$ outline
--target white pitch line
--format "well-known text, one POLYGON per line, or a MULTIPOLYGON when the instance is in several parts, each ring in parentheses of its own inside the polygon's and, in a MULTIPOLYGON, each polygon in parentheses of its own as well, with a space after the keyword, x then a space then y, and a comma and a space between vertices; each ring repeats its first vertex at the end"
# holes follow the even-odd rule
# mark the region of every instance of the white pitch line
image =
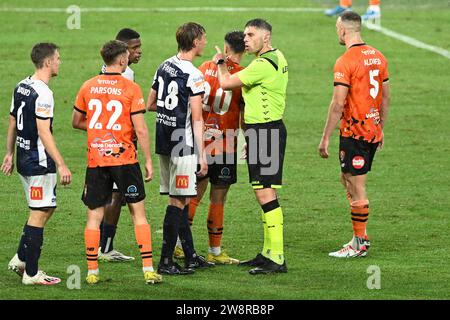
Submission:
MULTIPOLYGON (((308 12, 323 12, 324 8, 286 7, 202 7, 175 7, 133 8, 101 7, 95 8, 80 8, 80 12, 281 12, 285 13, 308 12)), ((450 59, 450 52, 440 47, 429 45, 411 37, 398 33, 383 27, 368 23, 366 26, 370 29, 380 32, 385 35, 404 42, 412 46, 432 52, 436 53, 450 59)), ((67 12, 68 8, 31 8, 27 7, 19 8, 0 7, 0 12, 27 12, 62 13, 60 12, 71 13, 73 12, 67 12)))
POLYGON ((408 36, 395 32, 391 30, 371 23, 367 23, 366 26, 370 29, 378 32, 406 43, 410 45, 415 47, 433 52, 443 56, 450 59, 450 51, 444 49, 439 47, 430 45, 408 36))
MULTIPOLYGON (((324 12, 323 8, 284 7, 207 7, 172 7, 174 8, 166 7, 142 8, 128 8, 106 7, 100 7, 96 8, 80 8, 80 12, 287 12, 285 13, 294 12, 324 12)), ((0 7, 0 12, 34 12, 55 13, 66 12, 68 8, 16 8, 0 7)))

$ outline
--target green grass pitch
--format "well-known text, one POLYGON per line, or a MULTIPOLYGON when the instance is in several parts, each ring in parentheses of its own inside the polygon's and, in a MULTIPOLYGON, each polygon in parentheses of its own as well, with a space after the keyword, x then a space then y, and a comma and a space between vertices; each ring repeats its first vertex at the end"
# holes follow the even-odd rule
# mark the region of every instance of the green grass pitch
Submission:
MULTIPOLYGON (((81 13, 81 30, 70 30, 65 26, 69 14, 62 12, 8 12, 1 8, 33 7, 38 8, 65 8, 74 3, 83 8, 124 6, 126 2, 100 0, 93 2, 84 0, 72 1, 42 0, 38 2, 3 0, 0 9, 2 25, 0 53, 3 63, 0 73, 0 143, 4 147, 11 93, 17 82, 34 71, 28 55, 35 42, 52 41, 61 46, 62 63, 59 76, 49 84, 55 95, 54 132, 58 146, 73 174, 73 183, 68 187, 58 187, 58 209, 45 230, 45 242, 40 265, 47 272, 63 278, 60 285, 48 288, 22 286, 17 276, 7 271, 7 264, 17 248, 19 236, 28 213, 22 187, 17 172, 11 177, 0 176, 0 299, 336 299, 449 299, 450 266, 449 236, 450 190, 450 97, 449 80, 450 60, 370 30, 363 30, 363 40, 382 51, 389 60, 391 88, 391 111, 385 130, 385 149, 377 154, 368 184, 371 213, 368 229, 372 244, 368 257, 355 260, 335 261, 327 255, 351 238, 352 230, 345 194, 340 184, 336 132, 330 145, 331 158, 325 161, 318 156, 317 149, 331 96, 333 64, 344 48, 339 46, 335 32, 335 19, 326 17, 320 12, 226 12, 91 12, 81 13), (197 65, 214 55, 214 45, 222 46, 223 35, 230 30, 242 29, 247 19, 265 17, 273 26, 273 45, 283 51, 289 63, 290 74, 285 121, 288 131, 288 141, 283 188, 279 194, 285 217, 285 248, 289 274, 254 277, 234 266, 221 266, 184 277, 166 277, 160 286, 145 286, 139 261, 121 264, 100 264, 103 282, 92 288, 83 283, 86 269, 83 236, 87 211, 80 200, 85 172, 85 134, 71 128, 72 108, 76 93, 83 82, 98 73, 101 62, 98 49, 122 27, 136 28, 141 34, 143 45, 143 60, 133 68, 146 98, 156 68, 163 60, 176 52, 175 30, 182 23, 195 20, 206 27, 208 40, 205 55, 196 61, 197 65), (69 290, 65 284, 69 276, 66 269, 72 265, 81 267, 81 290, 69 290), (381 273, 381 290, 368 290, 369 266, 379 266, 381 273)), ((445 1, 386 1, 382 8, 382 26, 450 51, 450 8, 445 1)), ((239 165, 239 182, 231 188, 225 212, 224 249, 235 258, 246 259, 255 255, 262 247, 262 228, 258 206, 248 182, 246 165, 239 165)), ((167 199, 158 194, 157 156, 153 156, 156 180, 147 185, 146 209, 152 228, 155 263, 159 261, 162 238, 161 228, 167 199)), ((211 1, 134 0, 131 7, 274 7, 272 0, 231 1, 218 3, 211 1)), ((125 207, 119 224, 115 246, 125 253, 139 258, 131 220, 125 207)), ((197 250, 201 255, 207 252, 206 212, 207 204, 204 200, 198 211, 193 229, 197 250)), ((307 7, 327 9, 338 1, 279 0, 275 7, 307 7)), ((153 138, 155 115, 147 112, 146 117, 150 132, 153 138)), ((354 10, 363 13, 367 0, 354 0, 354 10)), ((246 57, 242 64, 248 64, 252 57, 246 57)))

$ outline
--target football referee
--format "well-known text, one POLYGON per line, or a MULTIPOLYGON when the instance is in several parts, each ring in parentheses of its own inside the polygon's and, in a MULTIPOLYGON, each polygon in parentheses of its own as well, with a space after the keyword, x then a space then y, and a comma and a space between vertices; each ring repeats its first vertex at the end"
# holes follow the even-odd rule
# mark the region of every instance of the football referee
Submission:
POLYGON ((249 172, 249 177, 257 199, 262 209, 262 218, 264 229, 264 243, 263 250, 253 259, 240 263, 240 265, 254 267, 248 272, 253 275, 287 272, 283 246, 283 214, 277 198, 276 189, 281 188, 283 163, 286 144, 287 132, 282 120, 285 107, 286 91, 288 80, 288 68, 287 61, 279 50, 271 46, 272 27, 267 21, 260 19, 252 19, 245 26, 245 48, 248 53, 257 56, 248 67, 232 75, 227 71, 224 54, 216 47, 217 53, 212 59, 219 67, 219 79, 221 87, 227 91, 241 86, 245 105, 244 117, 245 125, 245 134, 247 146, 247 161, 249 172))

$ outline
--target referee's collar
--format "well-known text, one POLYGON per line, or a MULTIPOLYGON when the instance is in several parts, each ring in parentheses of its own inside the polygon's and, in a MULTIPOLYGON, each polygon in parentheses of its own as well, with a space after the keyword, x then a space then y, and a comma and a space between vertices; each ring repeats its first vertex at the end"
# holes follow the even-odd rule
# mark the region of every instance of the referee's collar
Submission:
POLYGON ((266 51, 265 52, 260 54, 259 56, 261 56, 267 53, 276 51, 277 49, 278 48, 273 48, 273 49, 266 51))

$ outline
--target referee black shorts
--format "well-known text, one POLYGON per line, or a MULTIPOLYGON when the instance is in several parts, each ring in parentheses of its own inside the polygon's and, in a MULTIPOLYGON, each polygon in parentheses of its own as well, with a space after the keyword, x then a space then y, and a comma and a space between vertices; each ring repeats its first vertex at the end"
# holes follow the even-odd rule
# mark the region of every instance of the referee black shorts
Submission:
POLYGON ((282 120, 277 120, 272 122, 260 124, 246 124, 245 138, 247 145, 247 162, 249 173, 249 181, 254 189, 274 188, 273 189, 281 188, 282 184, 282 180, 283 166, 285 154, 287 135, 286 128, 282 120))

